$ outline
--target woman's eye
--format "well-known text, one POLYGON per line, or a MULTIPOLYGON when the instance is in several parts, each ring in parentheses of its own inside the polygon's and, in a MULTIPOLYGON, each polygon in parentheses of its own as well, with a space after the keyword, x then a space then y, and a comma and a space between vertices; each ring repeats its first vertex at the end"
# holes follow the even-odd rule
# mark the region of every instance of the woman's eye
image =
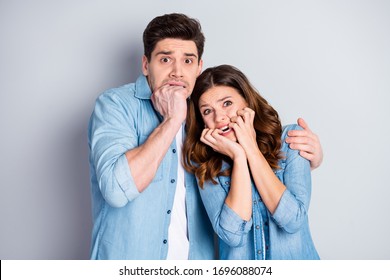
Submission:
POLYGON ((203 111, 203 115, 208 115, 210 113, 210 109, 207 109, 203 111))
POLYGON ((232 105, 232 102, 230 101, 225 101, 223 104, 225 107, 228 106, 232 105))

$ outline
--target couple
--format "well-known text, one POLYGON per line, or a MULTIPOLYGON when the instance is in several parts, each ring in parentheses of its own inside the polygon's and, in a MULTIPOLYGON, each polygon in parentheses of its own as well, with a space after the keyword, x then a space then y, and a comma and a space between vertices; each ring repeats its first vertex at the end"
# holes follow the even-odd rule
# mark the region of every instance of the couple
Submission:
POLYGON ((317 168, 322 160, 322 151, 318 139, 301 119, 303 129, 296 125, 282 128, 277 113, 256 91, 239 69, 226 65, 207 69, 201 74, 204 39, 199 22, 181 14, 169 14, 154 18, 143 33, 144 53, 142 64, 143 74, 134 83, 106 91, 97 100, 89 125, 90 168, 93 210, 93 223, 91 259, 318 259, 318 255, 311 239, 307 215, 311 191, 310 168, 317 168), (219 256, 216 257, 213 238, 215 232, 219 238, 219 256))

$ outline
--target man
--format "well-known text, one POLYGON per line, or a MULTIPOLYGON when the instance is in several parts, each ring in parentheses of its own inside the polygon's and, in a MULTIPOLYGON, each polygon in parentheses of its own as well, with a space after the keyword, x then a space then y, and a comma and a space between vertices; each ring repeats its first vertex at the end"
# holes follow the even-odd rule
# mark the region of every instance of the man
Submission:
MULTIPOLYGON (((143 33, 144 53, 142 61, 142 74, 135 83, 106 91, 97 100, 89 125, 90 167, 93 207, 93 225, 91 259, 213 259, 215 255, 213 244, 213 230, 200 199, 194 176, 185 172, 180 162, 184 123, 187 110, 187 99, 191 93, 197 77, 201 72, 204 38, 199 22, 181 14, 170 14, 154 18, 148 25, 143 33)), ((297 133, 291 143, 306 152, 312 159, 313 167, 317 167, 322 159, 321 147, 315 135, 307 129, 297 133)))

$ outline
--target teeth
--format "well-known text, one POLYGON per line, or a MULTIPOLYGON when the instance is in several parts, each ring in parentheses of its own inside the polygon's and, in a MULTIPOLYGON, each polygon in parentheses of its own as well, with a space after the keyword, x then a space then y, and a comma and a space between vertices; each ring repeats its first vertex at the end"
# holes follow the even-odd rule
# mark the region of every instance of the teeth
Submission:
POLYGON ((229 127, 227 126, 223 127, 220 129, 224 132, 225 132, 229 130, 229 127))

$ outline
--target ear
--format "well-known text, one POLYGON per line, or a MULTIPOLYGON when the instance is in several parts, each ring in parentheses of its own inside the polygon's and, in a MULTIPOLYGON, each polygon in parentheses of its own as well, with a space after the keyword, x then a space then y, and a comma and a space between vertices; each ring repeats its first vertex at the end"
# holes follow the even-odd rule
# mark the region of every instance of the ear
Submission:
POLYGON ((148 63, 149 65, 147 57, 144 55, 143 54, 142 61, 142 71, 145 76, 148 76, 149 72, 148 71, 148 63))
POLYGON ((199 62, 198 67, 197 77, 201 74, 203 66, 203 61, 202 58, 199 62))

